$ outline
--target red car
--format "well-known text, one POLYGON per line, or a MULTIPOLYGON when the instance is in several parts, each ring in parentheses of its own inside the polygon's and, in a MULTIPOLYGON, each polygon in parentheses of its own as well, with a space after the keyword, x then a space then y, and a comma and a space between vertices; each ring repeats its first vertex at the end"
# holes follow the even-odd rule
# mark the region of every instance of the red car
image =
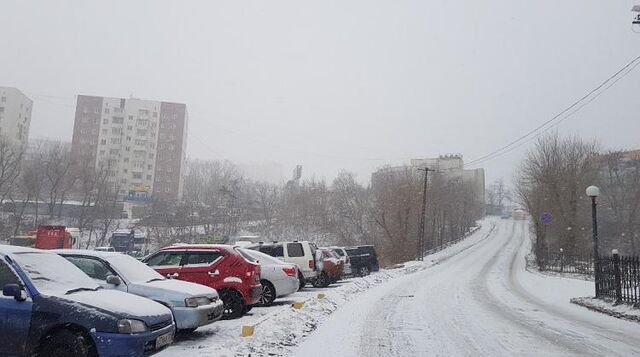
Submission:
POLYGON ((166 247, 144 259, 144 262, 164 276, 209 286, 217 290, 224 305, 224 318, 236 318, 241 316, 246 312, 250 310, 253 305, 258 304, 262 289, 260 282, 260 267, 254 259, 242 253, 238 249, 228 245, 213 245, 188 244, 166 247))

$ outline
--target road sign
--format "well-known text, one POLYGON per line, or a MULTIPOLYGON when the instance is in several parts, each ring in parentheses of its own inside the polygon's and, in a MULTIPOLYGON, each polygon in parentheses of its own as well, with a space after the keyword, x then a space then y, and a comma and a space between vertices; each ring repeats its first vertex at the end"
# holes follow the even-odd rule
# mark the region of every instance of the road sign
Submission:
POLYGON ((548 225, 552 223, 553 221, 553 217, 551 213, 547 212, 545 212, 540 216, 540 220, 543 224, 548 225))

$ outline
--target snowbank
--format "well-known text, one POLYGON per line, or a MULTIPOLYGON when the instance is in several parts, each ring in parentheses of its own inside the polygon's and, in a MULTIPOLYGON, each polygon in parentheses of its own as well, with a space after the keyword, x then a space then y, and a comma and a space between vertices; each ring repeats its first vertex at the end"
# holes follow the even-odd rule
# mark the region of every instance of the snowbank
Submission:
POLYGON ((597 299, 593 297, 581 297, 570 299, 571 303, 585 307, 588 309, 609 315, 615 317, 631 321, 640 322, 640 309, 624 304, 615 305, 614 300, 604 299, 597 299))

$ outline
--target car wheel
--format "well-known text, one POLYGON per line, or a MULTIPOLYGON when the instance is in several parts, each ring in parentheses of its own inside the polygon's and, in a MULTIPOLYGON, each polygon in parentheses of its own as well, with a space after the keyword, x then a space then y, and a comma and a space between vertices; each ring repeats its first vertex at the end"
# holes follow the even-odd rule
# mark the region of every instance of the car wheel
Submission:
POLYGON ((363 277, 369 275, 370 272, 368 267, 364 266, 362 267, 361 267, 359 271, 359 275, 363 277))
POLYGON ((246 313, 252 310, 253 306, 254 305, 244 305, 243 313, 246 313))
POLYGON ((304 276, 299 271, 298 275, 299 283, 299 290, 303 289, 305 287, 306 283, 304 276))
POLYGON ((274 287, 269 281, 263 280, 261 281, 262 287, 262 292, 259 300, 260 304, 266 306, 272 304, 273 302, 276 298, 276 292, 274 287))
POLYGON ((47 338, 41 347, 39 355, 44 355, 54 357, 80 357, 95 356, 96 354, 91 343, 90 339, 81 333, 74 332, 65 329, 57 332, 47 338))
POLYGON ((233 319, 241 317, 245 310, 244 302, 241 296, 237 291, 231 290, 224 290, 220 293, 220 297, 223 302, 224 307, 223 318, 226 319, 233 319))
POLYGON ((319 276, 312 282, 313 286, 317 288, 324 287, 328 286, 328 279, 326 275, 326 274, 323 273, 319 276))

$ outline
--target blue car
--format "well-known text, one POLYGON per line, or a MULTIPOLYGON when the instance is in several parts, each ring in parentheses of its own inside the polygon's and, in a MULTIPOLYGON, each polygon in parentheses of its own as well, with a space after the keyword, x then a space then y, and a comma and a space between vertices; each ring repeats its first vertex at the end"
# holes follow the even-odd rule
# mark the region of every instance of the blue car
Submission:
POLYGON ((173 342, 175 327, 171 312, 167 307, 145 298, 114 290, 105 290, 73 264, 53 253, 29 248, 0 245, 0 285, 2 292, 0 299, 0 356, 123 356, 138 356, 150 354, 173 342))

